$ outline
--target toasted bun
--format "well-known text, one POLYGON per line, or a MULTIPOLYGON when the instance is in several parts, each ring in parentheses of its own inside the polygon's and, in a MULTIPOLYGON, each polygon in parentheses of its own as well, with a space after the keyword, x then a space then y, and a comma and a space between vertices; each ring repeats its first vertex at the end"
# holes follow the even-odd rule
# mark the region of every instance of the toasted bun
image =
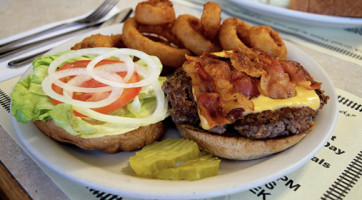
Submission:
POLYGON ((228 159, 239 160, 248 160, 260 158, 269 155, 282 151, 296 144, 306 135, 309 130, 307 132, 291 136, 280 138, 274 139, 258 140, 254 140, 243 137, 239 137, 225 136, 213 134, 208 133, 202 130, 189 125, 177 125, 177 128, 183 137, 197 142, 200 148, 216 156, 228 159))
POLYGON ((122 134, 105 136, 89 138, 85 138, 75 135, 70 134, 64 129, 60 127, 56 126, 52 119, 46 122, 38 121, 33 122, 44 134, 57 141, 67 143, 73 144, 83 149, 88 150, 97 150, 102 151, 108 153, 116 153, 122 151, 131 151, 139 149, 160 139, 164 134, 165 127, 162 122, 155 123, 148 126, 141 127, 135 130, 122 134))

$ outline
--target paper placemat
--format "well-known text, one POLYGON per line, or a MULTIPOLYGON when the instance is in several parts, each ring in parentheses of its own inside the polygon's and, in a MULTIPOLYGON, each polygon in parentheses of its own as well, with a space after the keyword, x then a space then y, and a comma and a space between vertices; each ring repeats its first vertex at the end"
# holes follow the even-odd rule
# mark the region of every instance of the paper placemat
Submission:
MULTIPOLYGON (((337 89, 339 105, 339 112, 338 121, 336 128, 329 141, 325 144, 324 148, 305 165, 299 169, 293 172, 271 182, 243 192, 222 197, 210 198, 215 200, 228 199, 258 199, 262 200, 297 199, 358 199, 362 193, 362 181, 360 181, 362 174, 362 147, 360 144, 362 137, 359 130, 362 130, 362 99, 343 90, 337 89)), ((40 167, 59 187, 71 199, 119 199, 130 200, 134 198, 120 197, 119 195, 109 194, 91 188, 87 188, 64 178, 47 169, 37 162, 40 167)), ((0 83, 0 114, 1 120, 0 124, 15 141, 21 146, 17 138, 11 125, 9 112, 10 100, 9 96, 18 78, 14 78, 7 81, 0 83)))

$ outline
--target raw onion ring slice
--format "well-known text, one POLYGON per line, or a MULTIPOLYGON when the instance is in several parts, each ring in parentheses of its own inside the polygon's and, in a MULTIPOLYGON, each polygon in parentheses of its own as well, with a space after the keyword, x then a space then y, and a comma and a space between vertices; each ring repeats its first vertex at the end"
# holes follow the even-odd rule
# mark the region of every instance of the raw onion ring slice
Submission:
MULTIPOLYGON (((61 95, 55 92, 52 88, 52 86, 55 82, 55 80, 72 75, 87 75, 86 70, 81 68, 77 69, 72 69, 62 70, 47 76, 43 81, 42 84, 43 91, 52 98, 62 102, 70 104, 74 106, 78 106, 82 107, 93 108, 103 107, 117 100, 122 94, 124 88, 111 87, 111 92, 108 97, 99 101, 92 102, 88 102, 76 100, 72 99, 71 95, 67 92, 63 93, 69 95, 61 95)), ((65 84, 68 90, 74 91, 89 92, 86 90, 91 90, 96 88, 85 88, 73 86, 65 84)), ((114 76, 110 76, 115 80, 122 81, 122 77, 113 75, 114 76)), ((105 88, 100 88, 103 89, 105 88)))
MULTIPOLYGON (((96 80, 103 83, 116 87, 130 88, 137 87, 142 87, 151 84, 152 80, 157 80, 161 72, 161 68, 158 67, 158 64, 160 65, 160 61, 158 60, 157 60, 159 63, 156 63, 156 60, 152 58, 152 57, 143 52, 137 50, 131 49, 116 49, 116 50, 109 52, 106 53, 95 58, 88 64, 87 68, 87 72, 96 80), (147 63, 148 68, 148 75, 138 82, 132 83, 127 83, 123 82, 121 83, 110 80, 102 77, 95 73, 94 68, 97 63, 104 59, 113 56, 125 55, 124 54, 128 55, 132 55, 139 58, 143 60, 147 63)), ((133 63, 132 66, 134 67, 133 63)))
POLYGON ((142 118, 134 118, 117 116, 102 114, 90 109, 82 107, 74 107, 74 109, 78 112, 82 114, 90 117, 97 120, 110 123, 114 123, 119 124, 123 126, 129 126, 134 125, 143 126, 158 122, 159 121, 164 119, 167 114, 168 104, 164 96, 160 83, 156 80, 157 81, 153 81, 152 86, 154 90, 157 102, 157 105, 154 111, 150 116, 142 118))
POLYGON ((114 48, 104 48, 100 47, 98 48, 80 49, 81 50, 72 51, 68 53, 62 55, 57 58, 52 62, 51 63, 48 68, 48 74, 51 74, 57 71, 58 67, 59 67, 65 62, 75 57, 78 57, 86 55, 96 55, 103 54, 110 51, 114 50, 114 48))
POLYGON ((133 127, 148 125, 164 119, 167 115, 168 104, 163 92, 158 78, 161 72, 161 64, 159 60, 140 51, 131 49, 120 49, 98 48, 81 50, 69 53, 59 57, 52 62, 48 70, 49 74, 44 80, 42 84, 43 90, 51 97, 60 101, 73 105, 73 109, 78 112, 94 119, 108 123, 115 123, 122 126, 133 127), (121 96, 124 88, 142 87, 145 86, 151 86, 154 91, 157 104, 153 113, 146 117, 142 118, 133 118, 109 115, 100 113, 91 109, 108 105, 121 96), (96 102, 86 102, 72 99, 72 93, 76 91, 84 92, 88 92, 88 88, 77 87, 91 78, 103 83, 108 84, 109 86, 97 88, 91 88, 92 92, 110 90, 111 92, 107 98, 96 102), (100 55, 90 61, 86 68, 77 68, 61 70, 57 71, 58 66, 68 60, 76 56, 80 56, 92 54, 96 54, 100 52, 100 55), (94 67, 98 62, 113 56, 117 57, 124 61, 124 65, 105 65, 94 67), (132 76, 135 71, 144 78, 139 81, 134 83, 125 83, 132 76), (52 90, 52 84, 61 85, 65 91, 63 96, 52 90), (139 58, 145 62, 146 66, 133 63, 131 56, 139 58), (61 78, 75 75, 79 76, 66 83, 59 80, 61 78), (127 75, 123 78, 115 72, 127 71, 127 75))

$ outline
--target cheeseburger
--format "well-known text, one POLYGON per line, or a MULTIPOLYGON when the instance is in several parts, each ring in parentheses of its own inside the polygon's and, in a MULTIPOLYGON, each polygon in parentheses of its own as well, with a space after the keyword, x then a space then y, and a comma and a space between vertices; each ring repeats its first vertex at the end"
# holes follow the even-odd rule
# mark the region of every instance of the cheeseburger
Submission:
POLYGON ((310 75, 299 63, 288 60, 281 60, 272 57, 260 50, 251 49, 243 52, 231 51, 209 54, 204 54, 200 57, 187 56, 187 60, 179 70, 163 84, 163 89, 169 102, 171 117, 182 136, 197 142, 202 149, 222 158, 241 160, 248 160, 262 157, 285 150, 297 143, 310 131, 314 124, 313 119, 327 102, 328 98, 321 89, 321 83, 314 81, 310 75))

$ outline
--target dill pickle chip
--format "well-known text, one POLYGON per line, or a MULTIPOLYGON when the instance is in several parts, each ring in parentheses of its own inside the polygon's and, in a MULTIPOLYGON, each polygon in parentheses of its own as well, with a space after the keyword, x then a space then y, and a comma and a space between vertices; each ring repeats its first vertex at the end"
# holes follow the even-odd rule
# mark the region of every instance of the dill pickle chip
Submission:
POLYGON ((217 175, 218 173, 220 163, 220 159, 217 158, 210 154, 205 154, 202 156, 185 162, 179 166, 172 168, 163 169, 159 171, 154 174, 154 177, 159 179, 176 180, 197 180, 217 175))
POLYGON ((200 151, 198 145, 194 142, 186 139, 174 138, 168 138, 168 139, 145 146, 142 150, 138 151, 135 156, 130 157, 129 163, 131 167, 137 175, 145 177, 152 177, 158 171, 167 168, 171 168, 175 167, 181 163, 199 157, 200 151))

